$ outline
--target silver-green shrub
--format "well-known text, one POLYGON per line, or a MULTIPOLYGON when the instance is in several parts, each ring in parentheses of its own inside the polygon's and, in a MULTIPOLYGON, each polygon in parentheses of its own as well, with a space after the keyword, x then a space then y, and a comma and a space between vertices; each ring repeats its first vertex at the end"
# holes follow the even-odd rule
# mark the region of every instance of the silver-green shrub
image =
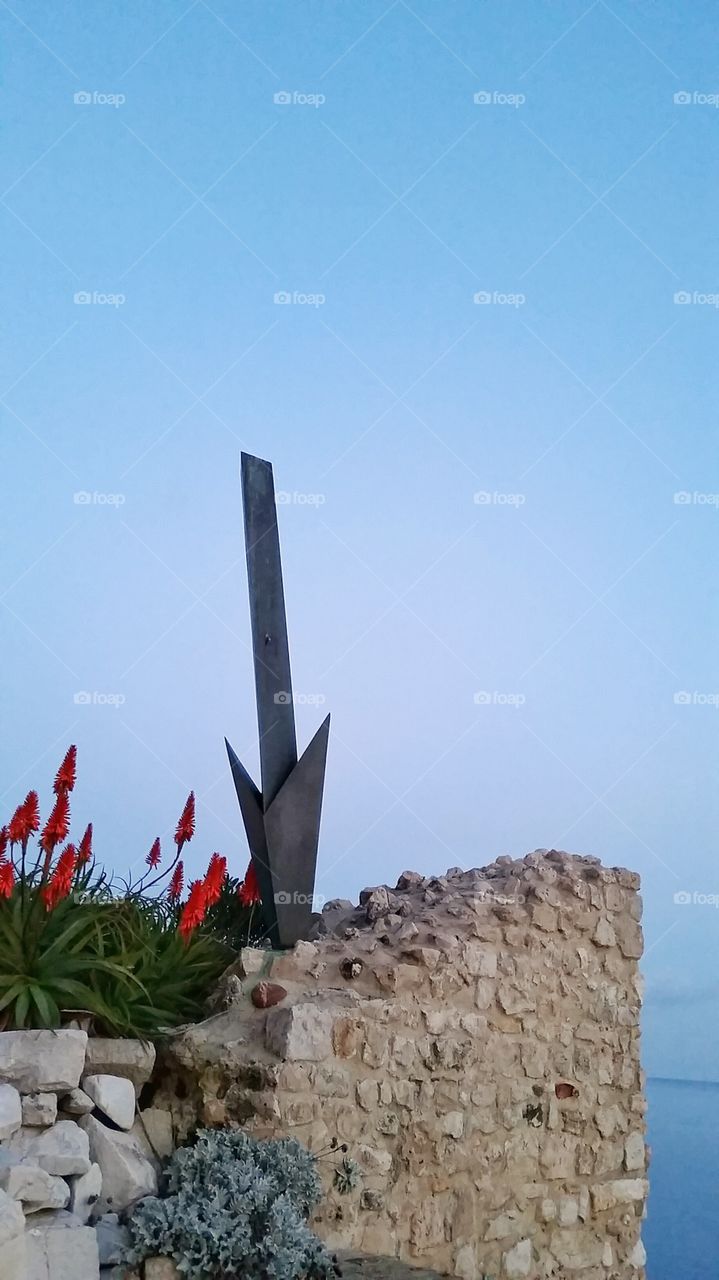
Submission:
POLYGON ((176 1151, 166 1168, 164 1195, 145 1198, 136 1206, 128 1223, 132 1244, 127 1260, 133 1265, 158 1254, 171 1257, 187 1280, 328 1280, 338 1274, 336 1264, 306 1223, 310 1212, 321 1196, 321 1185, 314 1156, 293 1139, 257 1141, 239 1130, 201 1130, 194 1144, 176 1151))

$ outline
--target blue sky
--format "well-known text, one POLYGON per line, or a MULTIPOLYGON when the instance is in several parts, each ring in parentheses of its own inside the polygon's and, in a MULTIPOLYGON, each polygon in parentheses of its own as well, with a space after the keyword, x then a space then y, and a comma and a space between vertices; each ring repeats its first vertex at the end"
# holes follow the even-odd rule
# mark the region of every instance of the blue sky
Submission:
POLYGON ((0 6, 4 43, 3 234, 4 247, 0 544, 1 778, 6 813, 35 784, 47 802, 52 772, 70 740, 79 744, 78 823, 95 820, 97 849, 120 871, 144 856, 154 835, 170 832, 190 786, 199 796, 196 868, 217 848, 242 872, 247 856, 224 754, 223 735, 254 765, 257 751, 238 470, 240 448, 272 459, 283 501, 280 518, 299 733, 304 745, 328 708, 333 714, 318 891, 347 897, 410 866, 428 872, 552 846, 595 854, 643 873, 647 935, 645 1060, 652 1073, 717 1078, 716 906, 717 756, 717 294, 715 14, 706 2, 682 12, 666 2, 499 2, 225 0, 52 6, 17 0, 0 6))

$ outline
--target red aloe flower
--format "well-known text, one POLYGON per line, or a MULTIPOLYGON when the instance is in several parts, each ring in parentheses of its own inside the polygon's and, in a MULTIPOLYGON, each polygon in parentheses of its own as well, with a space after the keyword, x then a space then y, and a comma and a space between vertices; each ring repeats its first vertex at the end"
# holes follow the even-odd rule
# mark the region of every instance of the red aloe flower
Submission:
POLYGON ((184 878, 184 868, 183 861, 179 860, 172 875, 168 891, 168 897, 173 902, 177 902, 181 896, 183 888, 184 878))
POLYGON ((0 830, 0 866, 6 861, 6 853, 8 842, 8 830, 7 826, 3 826, 0 830))
POLYGON ((238 889, 238 895, 241 905, 246 906, 252 906, 261 903, 261 897, 254 862, 250 861, 244 880, 238 889))
POLYGON ((43 888, 42 895, 48 910, 52 909, 58 902, 69 894, 78 859, 78 855, 74 845, 69 843, 61 853, 49 883, 43 888))
POLYGON ((64 791, 68 792, 73 790, 76 779, 76 765, 77 749, 75 745, 71 745, 67 752, 59 769, 56 775, 54 783, 54 790, 57 795, 64 791))
POLYGON ((89 823, 78 848, 78 853, 77 857, 78 865, 84 865, 89 861, 92 856, 93 823, 89 823))
POLYGON ((175 841, 180 848, 193 837, 195 828, 195 799, 194 792, 190 792, 177 825, 175 836, 175 841))
POLYGON ((221 895, 222 888, 227 872, 227 859, 218 853, 213 853, 206 874, 204 882, 207 904, 211 906, 218 901, 221 895))
POLYGON ((67 792, 63 790, 58 793, 55 804, 41 835, 40 840, 41 847, 48 853, 52 853, 56 845, 60 843, 66 839, 69 831, 69 801, 67 792))
POLYGON ((30 791, 25 800, 16 810, 10 823, 8 833, 11 844, 19 843, 26 844, 30 836, 39 830, 40 821, 38 798, 36 791, 30 791))
POLYGON ((178 928, 180 934, 184 940, 188 941, 192 933, 203 921, 207 907, 207 898, 204 883, 200 881, 194 881, 190 887, 188 899, 182 911, 178 928))
POLYGON ((8 827, 8 833, 10 844, 13 845, 22 841, 24 828, 24 805, 19 805, 12 817, 8 827))
POLYGON ((159 865, 161 856, 161 849, 159 837, 156 837, 146 858, 146 862, 149 867, 153 869, 159 865))
POLYGON ((14 881, 15 877, 13 863, 6 861, 0 865, 0 897, 7 898, 11 896, 14 885, 14 881))

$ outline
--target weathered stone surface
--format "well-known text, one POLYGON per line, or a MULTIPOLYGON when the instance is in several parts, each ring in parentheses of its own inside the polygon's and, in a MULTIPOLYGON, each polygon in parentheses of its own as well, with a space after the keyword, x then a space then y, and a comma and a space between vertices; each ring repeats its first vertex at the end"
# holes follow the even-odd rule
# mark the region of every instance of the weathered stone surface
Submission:
POLYGON ((57 1116, 57 1095, 53 1093, 37 1093, 28 1095, 22 1098, 22 1125, 33 1127, 48 1127, 56 1122, 57 1116))
POLYGON ((4 1190, 0 1190, 0 1258, 7 1243, 16 1236, 22 1234, 25 1228, 25 1218, 20 1204, 4 1190))
POLYGON ((532 1248, 530 1239, 525 1239, 520 1241, 504 1254, 503 1261, 504 1271, 509 1280, 520 1280, 524 1277, 529 1276, 532 1264, 532 1248))
POLYGON ((128 1228, 120 1223, 119 1215, 112 1213, 103 1215, 95 1224, 98 1247, 100 1266, 107 1267, 122 1263, 130 1243, 130 1234, 128 1228))
POLYGON ((180 1272, 172 1259, 165 1257, 159 1257, 146 1260, 144 1267, 144 1274, 145 1280, 181 1280, 180 1272))
POLYGON ((163 1109, 153 1107, 145 1109, 139 1113, 134 1127, 144 1132, 145 1137, 151 1149, 160 1160, 169 1157, 175 1149, 174 1133, 171 1113, 163 1109))
POLYGON ((332 1014, 311 1004, 298 1004, 288 1008, 275 1008, 268 1013, 266 1025, 266 1041, 268 1049, 282 1059, 292 1061, 299 1060, 320 1061, 332 1055, 332 1014))
POLYGON ((61 1102, 62 1111, 73 1116, 88 1114, 94 1109, 94 1101, 80 1088, 76 1088, 62 1097, 61 1102))
POLYGON ((17 1089, 9 1084, 0 1083, 0 1140, 4 1140, 12 1136, 20 1127, 22 1123, 22 1108, 20 1095, 17 1089))
POLYGON ((85 1065, 85 1072, 90 1075, 99 1074, 118 1076, 131 1080, 137 1091, 149 1080, 155 1063, 155 1049, 153 1044, 135 1039, 93 1038, 88 1041, 85 1065))
POLYGON ((88 1138, 75 1122, 70 1120, 60 1120, 51 1128, 43 1130, 22 1128, 9 1140, 8 1149, 19 1156, 23 1162, 36 1165, 47 1173, 64 1177, 86 1173, 90 1166, 88 1138))
POLYGON ((70 1188, 63 1178, 49 1174, 39 1167, 27 1164, 0 1164, 0 1187, 15 1200, 22 1202, 26 1214, 46 1209, 64 1209, 70 1200, 70 1188))
POLYGON ((114 1075, 104 1074, 85 1075, 82 1082, 82 1088, 102 1114, 120 1128, 126 1131, 132 1127, 135 1117, 135 1090, 131 1080, 114 1075))
POLYGON ((28 1030, 0 1032, 0 1080, 14 1085, 23 1093, 67 1090, 77 1087, 84 1067, 87 1038, 85 1031, 61 1029, 56 1031, 28 1030))
POLYGON ((96 1207, 100 1197, 102 1186, 102 1174, 98 1164, 93 1163, 87 1173, 70 1180, 70 1211, 83 1223, 87 1223, 96 1211, 96 1207))
POLYGON ((121 1212, 143 1196, 156 1194, 158 1185, 156 1169, 145 1153, 140 1143, 134 1134, 109 1129, 93 1116, 85 1116, 78 1122, 89 1139, 89 1148, 93 1161, 99 1165, 102 1175, 102 1190, 97 1206, 98 1215, 108 1212, 121 1212))
POLYGON ((82 1225, 72 1214, 61 1212, 54 1214, 37 1214, 30 1220, 26 1234, 27 1260, 27 1280, 99 1280, 99 1258, 96 1234, 93 1228, 82 1225))
POLYGON ((362 1172, 361 1187, 340 1198, 334 1183, 335 1159, 319 1162, 326 1189, 314 1225, 332 1249, 397 1256, 395 1272, 384 1259, 374 1273, 380 1280, 420 1280, 404 1263, 431 1266, 463 1280, 532 1280, 552 1276, 559 1280, 644 1280, 640 1230, 644 1197, 644 1103, 639 1065, 640 986, 636 960, 642 949, 636 876, 558 851, 540 850, 522 860, 505 857, 480 870, 451 869, 443 876, 404 875, 397 889, 380 886, 362 892, 360 906, 325 913, 312 945, 302 944, 279 957, 268 953, 262 980, 286 983, 287 997, 262 1017, 244 993, 231 1010, 173 1038, 167 1052, 167 1081, 155 1094, 154 1105, 170 1107, 181 1139, 199 1121, 239 1120, 249 1132, 265 1137, 293 1132, 314 1150, 327 1150, 333 1138, 348 1145, 362 1172), (183 1079, 182 1096, 172 1093, 176 1078, 183 1079))

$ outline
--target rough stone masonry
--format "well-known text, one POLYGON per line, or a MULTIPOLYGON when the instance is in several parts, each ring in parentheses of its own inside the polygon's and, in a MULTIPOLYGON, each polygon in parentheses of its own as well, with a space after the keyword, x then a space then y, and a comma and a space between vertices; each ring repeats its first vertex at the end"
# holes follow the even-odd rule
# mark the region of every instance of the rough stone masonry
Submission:
POLYGON ((328 1191, 314 1226, 331 1247, 394 1257, 469 1280, 566 1280, 645 1280, 640 1228, 646 1194, 643 1085, 639 1053, 641 918, 638 875, 604 867, 595 859, 542 849, 518 861, 504 856, 486 868, 429 879, 407 871, 393 888, 365 889, 356 908, 349 903, 328 903, 314 940, 281 955, 246 949, 224 982, 225 1010, 177 1036, 163 1062, 155 1105, 171 1108, 180 1135, 198 1121, 213 1125, 237 1120, 258 1136, 293 1135, 319 1153, 337 1137, 361 1168, 361 1185, 343 1196, 334 1184, 335 1156, 320 1159, 328 1191))

